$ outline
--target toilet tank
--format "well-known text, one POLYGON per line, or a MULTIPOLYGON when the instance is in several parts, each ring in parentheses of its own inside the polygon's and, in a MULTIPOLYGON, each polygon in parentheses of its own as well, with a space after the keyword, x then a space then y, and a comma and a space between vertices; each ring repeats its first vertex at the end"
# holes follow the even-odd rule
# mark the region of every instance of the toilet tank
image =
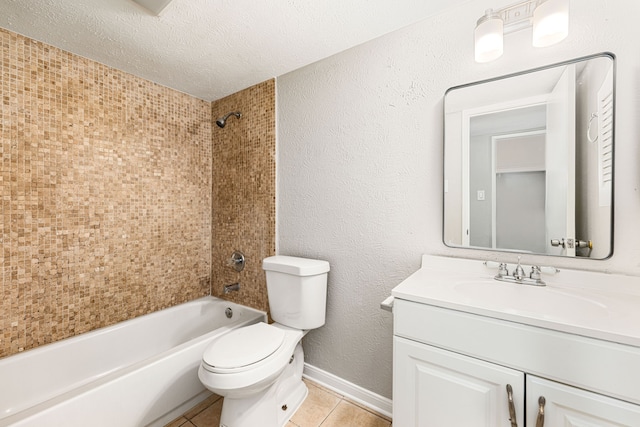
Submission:
POLYGON ((327 261, 280 255, 263 259, 263 269, 265 270, 271 318, 278 323, 292 328, 304 330, 317 328, 325 324, 327 284, 327 278, 330 267, 327 261))

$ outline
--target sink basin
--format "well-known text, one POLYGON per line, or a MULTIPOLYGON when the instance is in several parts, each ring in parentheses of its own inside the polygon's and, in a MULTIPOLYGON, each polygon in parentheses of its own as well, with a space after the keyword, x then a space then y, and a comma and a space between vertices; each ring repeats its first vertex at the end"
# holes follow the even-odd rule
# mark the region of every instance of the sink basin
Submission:
POLYGON ((509 283, 486 279, 482 280, 466 280, 453 282, 450 286, 454 298, 461 303, 526 316, 537 316, 549 320, 581 322, 596 318, 601 320, 609 317, 609 311, 605 300, 579 290, 565 290, 548 287, 542 287, 509 283))

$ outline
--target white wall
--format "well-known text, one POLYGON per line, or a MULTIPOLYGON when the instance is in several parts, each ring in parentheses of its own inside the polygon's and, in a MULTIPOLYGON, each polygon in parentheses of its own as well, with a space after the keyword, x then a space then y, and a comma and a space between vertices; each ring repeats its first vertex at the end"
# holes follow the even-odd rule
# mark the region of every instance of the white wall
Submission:
POLYGON ((506 36, 504 57, 488 64, 476 64, 473 59, 472 42, 475 23, 487 7, 500 8, 511 1, 472 1, 458 8, 280 77, 277 82, 277 226, 278 252, 327 259, 331 264, 326 325, 304 338, 307 362, 381 395, 391 398, 392 366, 392 317, 377 307, 394 286, 419 267, 421 253, 515 260, 515 255, 446 248, 442 243, 442 175, 443 95, 449 87, 604 51, 618 55, 617 85, 615 251, 612 259, 601 261, 529 257, 524 262, 640 274, 640 230, 637 220, 640 216, 638 148, 640 53, 637 46, 640 36, 640 2, 633 0, 571 0, 570 36, 557 46, 537 50, 530 46, 530 30, 506 36))

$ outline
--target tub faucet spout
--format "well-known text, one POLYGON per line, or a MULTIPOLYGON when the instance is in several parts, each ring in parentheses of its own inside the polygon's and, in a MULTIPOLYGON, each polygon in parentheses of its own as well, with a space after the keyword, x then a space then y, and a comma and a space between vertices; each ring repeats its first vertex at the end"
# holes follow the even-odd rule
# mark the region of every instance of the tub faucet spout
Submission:
POLYGON ((233 291, 239 291, 240 289, 240 284, 238 283, 232 283, 234 284, 225 285, 224 288, 223 293, 226 294, 227 294, 233 291))

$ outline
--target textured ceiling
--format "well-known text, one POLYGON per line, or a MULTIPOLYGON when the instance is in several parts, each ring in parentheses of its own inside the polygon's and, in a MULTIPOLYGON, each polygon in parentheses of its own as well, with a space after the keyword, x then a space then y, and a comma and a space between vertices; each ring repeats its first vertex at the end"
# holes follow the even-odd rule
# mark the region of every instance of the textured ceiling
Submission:
POLYGON ((157 16, 130 0, 1 0, 0 5, 0 26, 7 29, 206 100, 215 100, 270 78, 278 76, 438 13, 444 9, 470 0, 174 0, 157 16))

